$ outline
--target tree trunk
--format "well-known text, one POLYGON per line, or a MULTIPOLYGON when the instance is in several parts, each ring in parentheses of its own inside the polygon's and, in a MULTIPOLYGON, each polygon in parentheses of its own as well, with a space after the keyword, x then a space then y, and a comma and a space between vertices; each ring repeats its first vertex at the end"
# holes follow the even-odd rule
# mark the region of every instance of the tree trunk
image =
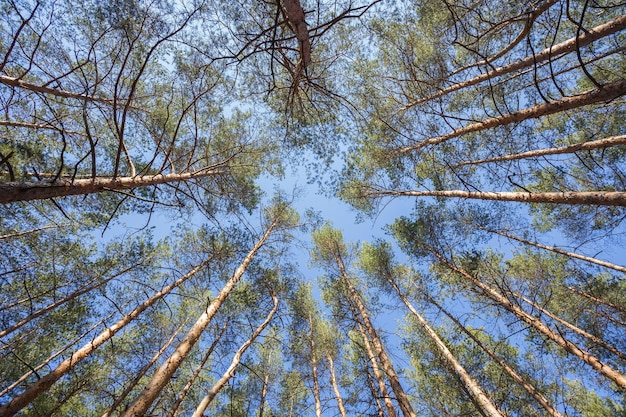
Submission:
POLYGON ((214 350, 217 344, 223 335, 227 328, 230 320, 230 317, 226 319, 219 333, 205 353, 200 362, 178 396, 175 403, 171 408, 168 413, 168 417, 174 417, 178 414, 177 411, 180 406, 185 398, 187 394, 193 385, 196 379, 202 370, 205 364, 214 350))
POLYGON ((145 366, 141 368, 135 377, 122 393, 115 401, 111 406, 101 417, 109 417, 126 398, 128 395, 135 387, 147 372, 154 364, 167 348, 171 345, 175 338, 186 323, 185 322, 179 326, 169 339, 159 350, 153 357, 145 366))
POLYGON ((595 264, 621 272, 626 273, 626 267, 579 254, 548 246, 521 238, 507 233, 490 229, 479 227, 479 229, 483 230, 529 245, 533 246, 559 254, 568 256, 572 258, 595 264))
POLYGON ((626 28, 626 15, 622 15, 608 22, 591 29, 583 32, 578 36, 567 40, 523 59, 502 67, 496 68, 489 71, 464 82, 455 84, 436 93, 413 102, 403 107, 406 109, 446 95, 450 93, 470 86, 475 85, 502 75, 508 74, 520 69, 530 67, 546 60, 553 59, 559 55, 566 54, 574 51, 595 41, 618 32, 626 28))
POLYGON ((429 337, 433 340, 438 349, 445 359, 453 369, 466 387, 468 392, 480 409, 482 409, 486 416, 497 417, 506 417, 491 400, 481 387, 479 383, 473 378, 469 374, 428 323, 418 312, 390 276, 385 276, 387 282, 392 286, 396 293, 420 324, 429 337))
POLYGON ((328 362, 329 366, 330 374, 330 380, 335 396, 340 414, 343 417, 347 417, 346 411, 344 407, 342 398, 340 393, 338 384, 336 378, 334 366, 334 362, 331 355, 327 355, 326 358, 328 362))
MULTIPOLYGON (((380 402, 378 393, 374 384, 374 381, 372 380, 372 376, 367 366, 364 370, 364 374, 365 373, 367 378, 370 391, 375 402, 377 407, 379 417, 385 417, 385 414, 382 406, 380 402)), ((383 385, 384 387, 384 382, 383 385)))
POLYGON ((511 292, 513 296, 519 298, 550 318, 561 324, 572 331, 584 337, 593 342, 624 360, 626 360, 626 354, 622 353, 616 348, 612 346, 595 336, 557 316, 539 305, 518 293, 511 292))
POLYGON ((565 338, 559 333, 552 330, 538 318, 529 314, 504 296, 492 288, 450 262, 432 247, 424 246, 440 260, 443 265, 462 276, 472 283, 497 304, 504 308, 529 325, 569 353, 577 357, 610 380, 623 390, 626 390, 626 376, 612 368, 565 338))
POLYGON ((626 310, 622 307, 604 300, 573 287, 566 287, 571 291, 579 295, 589 299, 597 303, 603 304, 621 313, 626 314, 626 310))
POLYGON ((486 346, 470 331, 445 309, 441 306, 433 299, 427 295, 428 300, 433 304, 449 318, 467 335, 486 353, 507 372, 508 375, 534 398, 546 411, 551 417, 564 417, 558 410, 554 408, 548 399, 540 393, 536 387, 529 383, 502 359, 486 346))
POLYGON ((509 161, 530 158, 534 158, 542 156, 551 155, 575 153, 575 152, 606 148, 619 145, 626 145, 626 135, 622 135, 620 136, 615 136, 593 141, 579 143, 567 146, 535 150, 514 154, 504 155, 496 157, 478 160, 462 162, 453 166, 453 168, 456 168, 468 165, 476 165, 485 163, 509 161))
POLYGON ((614 206, 626 207, 626 192, 610 191, 576 192, 490 192, 455 190, 413 191, 404 191, 382 190, 367 191, 363 190, 362 197, 395 196, 422 197, 430 196, 435 197, 466 198, 471 199, 504 201, 530 203, 562 204, 614 206))
POLYGON ((229 280, 193 326, 186 336, 178 346, 175 351, 157 371, 143 391, 131 406, 124 412, 123 417, 136 417, 143 416, 183 361, 200 337, 205 328, 206 328, 243 275, 246 269, 258 251, 263 245, 274 229, 276 222, 273 222, 248 254, 229 280))
POLYGON ((309 336, 309 340, 311 352, 311 368, 313 383, 313 392, 314 396, 315 408, 316 417, 322 417, 319 381, 317 371, 317 360, 316 355, 314 327, 313 320, 311 316, 309 316, 309 325, 310 331, 309 336))
POLYGON ((377 355, 380 360, 383 369, 387 375, 392 389, 396 397, 404 417, 416 417, 412 407, 400 383, 399 378, 384 348, 380 339, 377 334, 359 294, 353 286, 349 278, 341 257, 336 253, 335 258, 352 299, 362 319, 366 330, 370 337, 377 355))
POLYGON ((269 374, 266 374, 264 378, 262 390, 261 392, 261 396, 259 410, 259 417, 263 417, 264 415, 264 411, 266 398, 269 384, 269 374))
POLYGON ((40 309, 4 330, 0 331, 0 338, 9 334, 33 320, 62 305, 84 294, 102 286, 139 265, 140 264, 135 264, 124 269, 106 279, 87 286, 57 301, 52 303, 45 307, 40 309))
POLYGON ((14 398, 6 404, 0 407, 0 416, 12 416, 22 409, 51 387, 55 382, 68 373, 81 361, 103 344, 110 339, 120 330, 133 320, 144 311, 195 274, 209 262, 205 261, 195 267, 189 272, 148 299, 113 325, 96 337, 91 340, 67 359, 63 361, 52 371, 40 379, 22 393, 14 398))
POLYGON ((597 88, 585 91, 574 96, 564 98, 552 102, 539 104, 533 107, 502 115, 498 117, 491 118, 459 128, 442 136, 431 138, 409 146, 404 147, 392 152, 392 157, 396 157, 422 148, 431 145, 435 145, 466 134, 486 130, 498 126, 521 122, 525 120, 537 118, 589 105, 612 100, 625 94, 626 92, 626 80, 622 79, 605 85, 601 88, 597 88))
POLYGON ((253 333, 249 339, 245 341, 243 345, 238 349, 234 356, 230 365, 226 371, 218 381, 214 385, 200 403, 191 417, 202 417, 204 412, 208 406, 223 387, 234 374, 236 369, 240 362, 242 356, 248 348, 268 325, 276 312, 278 307, 278 299, 276 295, 272 293, 273 307, 264 321, 253 333))
POLYGON ((194 172, 175 174, 163 174, 127 177, 101 177, 86 179, 58 179, 53 182, 10 182, 0 183, 0 204, 4 204, 19 201, 26 201, 74 195, 81 195, 113 191, 119 191, 160 184, 180 182, 223 174, 223 171, 214 167, 209 167, 194 172))

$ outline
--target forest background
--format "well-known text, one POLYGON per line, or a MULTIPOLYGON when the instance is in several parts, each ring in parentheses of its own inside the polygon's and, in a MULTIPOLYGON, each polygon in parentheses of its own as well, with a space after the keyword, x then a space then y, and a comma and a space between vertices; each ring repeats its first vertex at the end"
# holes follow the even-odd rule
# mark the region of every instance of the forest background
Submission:
POLYGON ((626 319, 624 225, 626 198, 624 118, 626 5, 617 1, 559 0, 494 2, 485 0, 345 1, 87 0, 0 0, 0 416, 141 416, 145 415, 286 416, 626 416, 626 319))

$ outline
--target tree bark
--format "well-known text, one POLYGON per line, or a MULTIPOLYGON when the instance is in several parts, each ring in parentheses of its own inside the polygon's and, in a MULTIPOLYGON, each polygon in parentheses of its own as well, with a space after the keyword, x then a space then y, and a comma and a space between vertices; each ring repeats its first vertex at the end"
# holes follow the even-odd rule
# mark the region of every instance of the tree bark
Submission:
POLYGON ((398 296, 417 320, 427 334, 433 341, 445 359, 454 370, 465 386, 477 405, 482 409, 486 416, 497 417, 505 417, 505 415, 500 411, 480 385, 465 369, 456 358, 437 334, 430 326, 427 321, 423 318, 410 302, 406 296, 400 289, 395 282, 390 276, 386 276, 385 278, 395 291, 398 296))
POLYGON ((144 415, 186 357, 200 337, 205 328, 206 328, 243 275, 246 269, 251 262, 258 251, 263 245, 274 229, 276 222, 273 222, 248 254, 229 280, 199 318, 185 337, 177 347, 175 351, 155 373, 149 383, 131 406, 124 412, 123 417, 138 417, 144 415))
POLYGON ((226 319, 219 333, 205 353, 200 362, 178 396, 174 404, 171 408, 168 413, 168 417, 174 417, 179 414, 177 412, 180 406, 203 368, 205 364, 214 350, 217 344, 223 335, 227 328, 230 320, 230 317, 226 319))
POLYGON ((359 294, 354 287, 348 275, 342 260, 337 252, 334 255, 344 281, 350 293, 352 299, 363 321, 363 324, 372 341, 373 345, 382 367, 388 377, 391 387, 395 394, 399 405, 404 417, 417 417, 402 387, 398 376, 377 334, 359 294))
POLYGON ((195 274, 209 262, 205 261, 195 267, 189 272, 148 299, 113 325, 100 334, 74 353, 67 359, 63 361, 52 371, 37 381, 22 393, 14 398, 6 404, 0 407, 0 416, 12 416, 22 409, 51 387, 55 382, 68 373, 81 361, 103 344, 110 339, 120 330, 137 317, 144 311, 195 274))
POLYGON ((169 339, 159 350, 148 363, 141 368, 135 377, 122 393, 115 401, 111 406, 101 417, 109 417, 126 398, 128 395, 135 387, 147 372, 154 364, 163 353, 173 342, 180 331, 183 327, 185 323, 183 323, 176 330, 169 339))
POLYGON ((443 197, 518 202, 529 203, 563 204, 580 205, 593 205, 626 207, 626 192, 616 191, 552 192, 492 192, 453 190, 416 191, 404 190, 376 190, 368 191, 364 190, 361 194, 365 197, 392 196, 425 197, 443 197))
POLYGON ((223 387, 234 374, 241 360, 242 356, 248 348, 268 325, 276 312, 278 307, 278 299, 276 295, 272 293, 273 307, 264 321, 253 333, 249 339, 245 341, 243 345, 238 349, 234 356, 230 365, 222 376, 214 385, 200 403, 191 417, 202 417, 204 412, 208 406, 223 387))
POLYGON ((263 417, 264 415, 264 411, 266 398, 269 384, 269 374, 266 374, 264 378, 259 408, 259 417, 263 417))
POLYGON ((428 300, 433 304, 449 318, 467 335, 486 353, 507 372, 508 375, 517 383, 543 407, 550 416, 555 417, 564 417, 557 409, 553 407, 549 400, 539 392, 536 387, 529 383, 501 358, 486 346, 455 317, 440 305, 433 299, 427 295, 428 300))
POLYGON ((330 380, 335 396, 340 414, 343 417, 347 417, 346 411, 344 407, 342 398, 340 393, 338 384, 336 378, 333 358, 331 355, 327 355, 326 358, 328 362, 329 366, 330 374, 330 380))
POLYGON ((625 94, 626 92, 626 80, 623 79, 615 81, 600 88, 591 89, 571 97, 566 97, 552 102, 539 104, 533 107, 502 115, 502 116, 491 118, 456 129, 453 131, 441 136, 428 139, 409 146, 404 147, 392 152, 391 157, 396 157, 422 148, 431 145, 435 145, 466 134, 486 130, 498 126, 521 122, 525 120, 537 118, 589 105, 612 100, 625 94))
POLYGON ((452 92, 474 85, 478 84, 493 78, 511 73, 517 70, 522 69, 553 58, 559 55, 572 52, 595 41, 618 32, 626 28, 626 15, 622 15, 610 21, 582 33, 577 37, 571 38, 561 43, 545 49, 536 54, 527 57, 523 59, 502 67, 499 67, 461 83, 455 84, 436 93, 413 102, 405 106, 403 110, 446 95, 452 92))
POLYGON ((586 142, 562 147, 549 148, 529 151, 515 154, 504 155, 496 157, 462 162, 453 166, 453 168, 456 168, 468 165, 474 165, 495 162, 500 162, 523 159, 532 158, 549 155, 565 154, 596 149, 600 149, 620 145, 626 145, 626 135, 615 136, 593 141, 586 142))
POLYGON ((597 371, 612 381, 622 390, 626 390, 626 376, 610 367, 608 364, 604 363, 572 342, 566 339, 559 333, 552 330, 545 324, 535 316, 529 314, 504 296, 486 284, 482 282, 465 271, 453 264, 433 248, 429 246, 425 246, 443 265, 462 276, 481 290, 483 294, 505 309, 510 312, 569 353, 577 357, 597 371))
POLYGON ((320 396, 320 390, 317 369, 318 364, 317 363, 315 341, 314 327, 313 320, 311 315, 309 315, 309 326, 310 330, 309 337, 309 341, 311 352, 311 368, 313 383, 313 392, 314 396, 315 408, 316 417, 322 417, 321 401, 320 396))
POLYGON ((168 183, 182 182, 212 176, 223 174, 223 171, 214 167, 187 173, 173 174, 163 174, 127 177, 101 177, 86 179, 58 179, 53 182, 10 182, 0 183, 0 204, 4 204, 19 201, 27 201, 74 195, 81 195, 97 193, 108 191, 118 191, 168 183))
POLYGON ((572 258, 581 260, 621 272, 626 273, 626 267, 597 259, 595 258, 582 255, 553 247, 548 246, 535 242, 531 241, 503 232, 485 228, 479 227, 482 231, 483 230, 529 245, 533 246, 559 254, 571 257, 572 258))

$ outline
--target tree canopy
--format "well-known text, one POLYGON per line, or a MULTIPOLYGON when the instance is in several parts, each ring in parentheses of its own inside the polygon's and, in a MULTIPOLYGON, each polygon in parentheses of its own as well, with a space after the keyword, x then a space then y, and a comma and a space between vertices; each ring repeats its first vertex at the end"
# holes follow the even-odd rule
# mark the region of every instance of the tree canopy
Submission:
POLYGON ((550 0, 495 2, 484 0, 255 0, 251 2, 144 0, 0 0, 0 416, 352 416, 626 416, 626 101, 626 4, 608 0, 550 0), (306 175, 306 198, 293 184, 296 176, 306 175), (355 235, 352 226, 358 222, 373 232, 355 235))

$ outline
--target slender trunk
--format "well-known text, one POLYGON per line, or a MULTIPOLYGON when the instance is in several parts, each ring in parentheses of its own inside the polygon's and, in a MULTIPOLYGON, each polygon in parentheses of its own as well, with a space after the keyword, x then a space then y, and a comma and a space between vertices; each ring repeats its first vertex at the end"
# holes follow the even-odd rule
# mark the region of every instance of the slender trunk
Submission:
POLYGON ((111 406, 101 417, 109 417, 126 398, 128 395, 135 387, 147 372, 154 364, 163 353, 173 342, 183 327, 187 323, 185 322, 180 325, 168 340, 151 359, 147 364, 138 371, 136 376, 111 406))
POLYGON ((579 254, 548 246, 519 237, 503 232, 485 228, 479 227, 481 229, 516 241, 555 253, 568 256, 572 258, 581 260, 621 272, 626 273, 626 267, 579 254))
POLYGON ((310 330, 309 337, 309 341, 311 353, 311 367, 313 383, 313 390, 315 405, 315 409, 316 417, 322 417, 319 381, 317 371, 317 362, 315 342, 314 325, 313 320, 311 314, 309 317, 309 324, 310 330))
POLYGON ((564 417, 558 410, 554 408, 548 399, 540 393, 536 387, 529 383, 501 358, 486 346, 455 317, 440 305, 433 299, 427 295, 428 300, 433 304, 449 318, 487 354, 506 371, 508 375, 517 383, 544 408, 549 415, 553 417, 564 417))
POLYGON ((264 415, 264 411, 266 398, 269 384, 269 374, 266 374, 264 378, 262 390, 261 392, 261 396, 259 410, 259 417, 263 417, 264 415))
POLYGON ((237 351, 234 356, 230 365, 226 371, 218 381, 214 385, 200 403, 191 417, 202 417, 205 410, 218 393, 233 375, 241 360, 242 356, 248 348, 268 325, 276 312, 278 307, 278 299, 276 295, 272 293, 273 307, 263 323, 254 331, 252 335, 237 351))
POLYGON ((430 326, 426 320, 421 316, 395 282, 391 277, 387 275, 386 280, 392 286, 396 293, 420 324, 429 337, 433 340, 438 349, 445 359, 457 374, 467 389, 469 394, 474 400, 477 406, 484 412, 486 416, 497 417, 506 417, 491 400, 481 387, 479 383, 473 378, 469 374, 456 358, 437 334, 430 326))
POLYGON ((63 298, 44 307, 33 313, 11 326, 4 330, 0 331, 0 337, 3 337, 18 329, 31 321, 64 304, 84 294, 102 286, 139 265, 140 264, 135 264, 124 269, 106 279, 87 286, 63 298))
POLYGON ((340 414, 343 417, 347 417, 346 411, 344 407, 342 398, 340 393, 338 384, 336 378, 334 366, 334 362, 331 355, 327 355, 326 358, 328 362, 329 366, 330 374, 330 380, 335 396, 340 414))
POLYGON ((624 360, 626 360, 626 355, 596 336, 595 336, 559 317, 527 298, 518 293, 512 292, 513 295, 527 303, 545 315, 559 323, 574 332, 586 338, 619 357, 624 360))
POLYGON ((492 288, 450 262, 432 247, 424 246, 440 260, 443 265, 462 276, 473 284, 478 288, 488 297, 542 334, 554 342, 569 353, 577 357, 597 371, 612 381, 623 390, 626 390, 626 376, 612 368, 570 341, 566 339, 559 333, 552 330, 545 324, 535 316, 529 314, 504 296, 492 288))
POLYGON ((496 157, 462 162, 453 166, 455 168, 468 165, 474 165, 486 163, 509 161, 530 158, 534 158, 542 156, 575 153, 575 152, 606 148, 619 145, 626 145, 626 135, 619 136, 615 136, 593 141, 585 142, 567 146, 550 148, 535 150, 514 154, 504 155, 496 157))
POLYGON ((230 321, 230 317, 226 319, 219 333, 205 353, 200 362, 178 396, 174 404, 168 413, 168 417, 173 417, 177 415, 177 411, 205 365, 216 346, 226 330, 230 321))
MULTIPOLYGON (((388 392, 376 356, 373 351, 369 337, 357 316, 357 312, 353 311, 358 327, 360 333, 361 333, 364 343, 365 350, 372 367, 372 370, 382 397, 386 407, 387 411, 389 417, 396 417, 394 405, 388 392)), ((378 399, 378 396, 374 397, 378 399)))
POLYGON ((402 387, 398 376, 378 336, 360 296, 349 278, 341 257, 335 253, 335 259, 354 303, 360 315, 363 320, 363 324, 372 341, 375 350, 380 360, 383 369, 387 375, 392 389, 397 399, 399 405, 404 417, 417 417, 402 387))
POLYGON ((368 368, 366 367, 365 371, 372 396, 376 404, 378 412, 379 417, 385 417, 384 411, 380 402, 378 394, 375 387, 374 382, 372 379, 372 375, 370 373, 368 368))
POLYGON ((79 363, 104 343, 113 338, 116 333, 137 317, 144 311, 198 272, 203 267, 209 262, 204 261, 192 269, 192 270, 145 301, 131 312, 126 315, 117 322, 93 339, 87 343, 68 358, 60 363, 55 369, 37 381, 23 392, 1 407, 0 408, 0 416, 10 416, 15 414, 37 398, 40 395, 51 387, 55 382, 68 373, 79 363))
POLYGON ((65 352, 85 337, 95 329, 104 323, 115 315, 115 313, 111 313, 111 314, 94 324, 80 335, 68 343, 56 352, 51 355, 45 360, 37 366, 33 367, 19 378, 13 383, 1 391, 0 392, 0 398, 13 390, 29 377, 34 374, 38 376, 38 371, 47 366, 54 360, 65 352))
POLYGON ((434 197, 466 198, 471 199, 504 201, 530 203, 566 204, 579 205, 626 206, 626 192, 611 191, 575 192, 490 192, 455 190, 412 191, 375 190, 369 191, 363 190, 362 196, 366 197, 391 196, 425 197, 429 196, 434 197))
POLYGON ((605 300, 599 298, 581 290, 577 289, 573 287, 566 287, 571 291, 579 295, 589 299, 597 303, 603 304, 616 310, 619 312, 626 314, 626 310, 625 308, 609 302, 605 300))
POLYGON ((533 66, 538 63, 552 59, 559 55, 572 52, 597 40, 618 32, 626 28, 626 15, 622 15, 610 21, 582 33, 578 36, 567 40, 523 59, 502 67, 498 67, 464 82, 455 84, 436 93, 413 102, 405 106, 404 109, 421 104, 446 95, 452 92, 474 85, 478 84, 493 78, 511 73, 517 70, 533 66))
POLYGON ((0 183, 0 204, 4 204, 19 201, 27 201, 74 195, 81 195, 113 191, 119 191, 160 184, 182 182, 190 180, 219 175, 225 172, 214 167, 193 172, 174 174, 163 174, 127 177, 101 177, 86 179, 58 179, 53 182, 12 182, 0 183))
POLYGON ((143 391, 135 401, 123 414, 124 417, 134 417, 143 416, 165 386, 196 343, 204 330, 206 328, 243 275, 246 269, 272 232, 276 224, 274 221, 248 254, 229 280, 199 318, 185 337, 178 346, 174 352, 156 372, 148 384, 143 391))
POLYGON ((530 108, 523 109, 518 111, 491 118, 456 129, 444 135, 428 139, 412 145, 404 147, 392 152, 392 157, 396 157, 422 148, 431 145, 435 145, 466 134, 486 130, 497 126, 501 126, 521 122, 525 120, 537 118, 589 105, 612 100, 625 94, 626 92, 626 80, 622 79, 605 85, 601 88, 597 88, 585 91, 574 96, 564 98, 547 103, 542 103, 530 108))

